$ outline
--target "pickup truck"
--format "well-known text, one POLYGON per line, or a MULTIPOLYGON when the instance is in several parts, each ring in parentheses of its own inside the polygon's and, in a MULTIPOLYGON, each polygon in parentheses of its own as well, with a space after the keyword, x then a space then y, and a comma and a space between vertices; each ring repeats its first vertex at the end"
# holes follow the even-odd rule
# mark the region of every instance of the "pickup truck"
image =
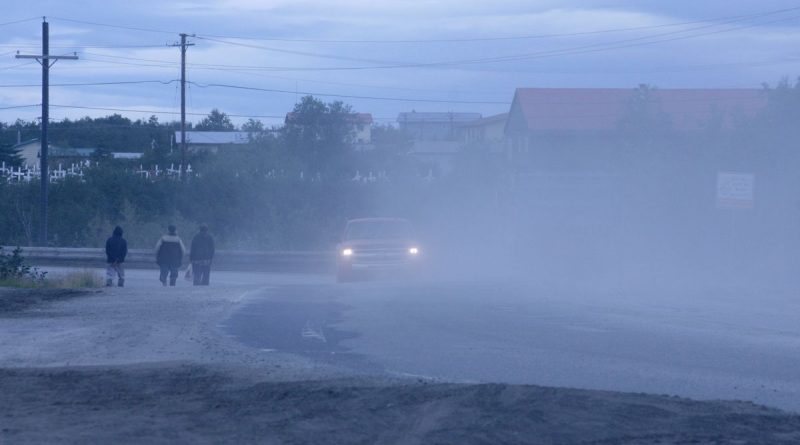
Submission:
POLYGON ((341 242, 338 246, 338 255, 337 282, 345 282, 387 274, 400 274, 413 272, 420 260, 422 253, 420 246, 415 239, 412 226, 409 221, 399 218, 363 218, 351 220, 347 222, 341 242))

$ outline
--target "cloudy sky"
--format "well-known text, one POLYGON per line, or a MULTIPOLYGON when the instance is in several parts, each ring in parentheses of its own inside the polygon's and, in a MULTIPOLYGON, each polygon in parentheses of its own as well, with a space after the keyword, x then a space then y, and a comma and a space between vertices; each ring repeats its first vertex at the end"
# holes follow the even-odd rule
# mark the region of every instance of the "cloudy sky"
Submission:
POLYGON ((643 82, 663 88, 688 87, 752 88, 800 75, 800 1, 682 0, 593 1, 551 0, 307 0, 49 1, 15 1, 0 20, 0 121, 29 120, 40 117, 39 105, 41 69, 35 61, 14 59, 15 53, 36 54, 41 51, 41 16, 50 22, 51 54, 77 54, 81 59, 58 61, 51 71, 51 119, 101 116, 116 112, 135 119, 157 114, 162 121, 178 119, 180 66, 179 33, 193 34, 187 54, 187 109, 190 121, 197 121, 213 107, 235 116, 238 123, 252 116, 269 124, 279 123, 300 95, 312 93, 328 101, 343 100, 361 112, 371 112, 378 122, 392 122, 401 111, 473 111, 488 115, 506 111, 516 87, 632 87, 643 82))

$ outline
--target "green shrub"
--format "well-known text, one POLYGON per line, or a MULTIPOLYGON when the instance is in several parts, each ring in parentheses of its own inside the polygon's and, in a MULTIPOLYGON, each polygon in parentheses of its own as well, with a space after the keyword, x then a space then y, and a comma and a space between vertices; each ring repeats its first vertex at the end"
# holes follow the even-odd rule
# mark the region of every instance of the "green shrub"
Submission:
POLYGON ((19 246, 13 250, 11 254, 7 254, 2 251, 2 246, 0 246, 0 282, 13 282, 17 281, 22 282, 40 283, 45 280, 46 272, 39 271, 39 269, 27 265, 22 254, 22 250, 19 246))

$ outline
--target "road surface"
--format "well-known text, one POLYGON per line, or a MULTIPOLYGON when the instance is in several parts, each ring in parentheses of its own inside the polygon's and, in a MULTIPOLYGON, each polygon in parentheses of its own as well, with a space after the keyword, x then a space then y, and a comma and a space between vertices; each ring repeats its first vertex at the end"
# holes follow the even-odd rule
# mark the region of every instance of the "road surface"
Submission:
POLYGON ((221 327, 243 344, 264 351, 288 352, 365 371, 395 375, 418 376, 458 382, 498 382, 677 395, 700 399, 743 399, 800 413, 800 324, 797 319, 800 301, 795 295, 714 293, 663 293, 639 294, 543 291, 534 285, 481 282, 402 283, 370 282, 336 285, 327 277, 281 283, 253 293, 221 327))

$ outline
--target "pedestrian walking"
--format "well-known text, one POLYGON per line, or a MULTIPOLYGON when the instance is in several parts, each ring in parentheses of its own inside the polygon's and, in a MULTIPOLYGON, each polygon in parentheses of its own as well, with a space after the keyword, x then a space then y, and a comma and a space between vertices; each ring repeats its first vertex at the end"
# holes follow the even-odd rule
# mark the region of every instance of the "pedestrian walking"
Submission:
POLYGON ((167 285, 167 277, 169 274, 169 285, 175 287, 178 275, 178 270, 181 265, 183 256, 186 251, 184 244, 177 234, 177 228, 173 225, 168 225, 168 234, 162 236, 156 244, 156 259, 160 269, 160 274, 159 279, 164 287, 167 285))
POLYGON ((194 285, 209 285, 210 271, 211 265, 215 251, 214 241, 212 236, 208 232, 208 226, 202 223, 199 228, 199 232, 193 237, 191 245, 190 258, 194 285))
POLYGON ((118 286, 123 288, 125 279, 125 273, 123 265, 127 252, 127 241, 122 237, 123 229, 119 226, 115 226, 112 236, 107 239, 105 249, 107 257, 106 280, 106 286, 111 287, 116 276, 118 286))

